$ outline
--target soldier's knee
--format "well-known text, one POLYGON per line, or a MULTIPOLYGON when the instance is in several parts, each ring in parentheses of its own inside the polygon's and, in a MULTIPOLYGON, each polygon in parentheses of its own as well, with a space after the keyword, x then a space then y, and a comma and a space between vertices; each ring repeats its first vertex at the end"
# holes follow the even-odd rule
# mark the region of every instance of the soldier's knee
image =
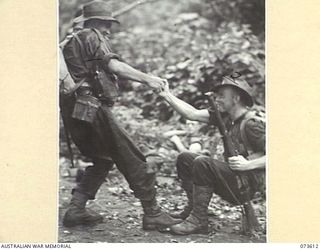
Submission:
POLYGON ((199 156, 195 158, 193 162, 193 173, 196 174, 206 174, 208 172, 209 168, 209 157, 205 156, 199 156))
POLYGON ((192 155, 192 153, 188 152, 183 152, 179 154, 177 158, 177 164, 182 163, 187 161, 188 158, 189 160, 192 155))
POLYGON ((176 163, 177 172, 180 173, 186 170, 186 167, 187 169, 189 165, 192 165, 193 157, 192 158, 192 153, 188 152, 183 152, 179 154, 177 158, 176 163))
POLYGON ((94 162, 94 166, 91 166, 92 170, 98 173, 99 172, 101 174, 107 174, 112 168, 114 164, 113 161, 104 159, 96 159, 92 162, 94 162))

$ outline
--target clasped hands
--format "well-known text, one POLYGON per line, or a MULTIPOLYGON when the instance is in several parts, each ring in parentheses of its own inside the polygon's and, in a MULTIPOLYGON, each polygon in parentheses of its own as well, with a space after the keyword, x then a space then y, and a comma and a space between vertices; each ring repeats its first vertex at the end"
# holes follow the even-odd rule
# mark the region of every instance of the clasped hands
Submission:
POLYGON ((169 92, 169 85, 167 80, 159 77, 153 76, 148 83, 149 87, 153 89, 155 93, 159 94, 161 97, 165 92, 169 92))

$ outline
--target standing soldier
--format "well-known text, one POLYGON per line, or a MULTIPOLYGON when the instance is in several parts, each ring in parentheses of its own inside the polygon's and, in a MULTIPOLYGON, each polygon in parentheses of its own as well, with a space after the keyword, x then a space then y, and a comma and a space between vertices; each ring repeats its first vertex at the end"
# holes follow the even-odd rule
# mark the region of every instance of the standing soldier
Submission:
POLYGON ((108 4, 101 1, 93 1, 83 6, 82 15, 75 21, 84 23, 83 29, 72 36, 63 49, 63 54, 69 71, 76 84, 75 90, 69 97, 61 98, 60 104, 63 118, 69 129, 73 140, 83 155, 93 160, 93 166, 87 167, 81 181, 72 191, 72 199, 62 221, 65 226, 88 225, 102 221, 102 216, 85 208, 87 201, 94 199, 97 192, 114 163, 127 180, 136 197, 140 200, 144 211, 143 222, 143 229, 150 230, 173 225, 181 221, 173 218, 161 210, 156 201, 155 174, 148 166, 144 156, 131 140, 125 131, 120 127, 111 110, 115 98, 117 95, 116 75, 145 84, 158 91, 164 86, 165 80, 143 73, 120 61, 119 56, 111 52, 107 36, 110 34, 110 28, 113 23, 119 23, 112 15, 108 4))
MULTIPOLYGON (((208 216, 207 211, 213 192, 219 195, 224 199, 234 204, 239 204, 239 201, 244 202, 241 192, 238 187, 237 171, 241 172, 242 176, 247 180, 251 199, 255 192, 263 190, 265 180, 264 175, 266 163, 265 158, 265 122, 247 109, 253 105, 252 93, 252 89, 246 81, 238 77, 225 76, 221 84, 217 85, 214 90, 217 94, 216 102, 219 110, 225 120, 225 124, 228 132, 233 140, 233 144, 239 153, 238 156, 229 157, 226 162, 219 161, 207 156, 203 156, 189 152, 184 152, 179 155, 176 164, 178 175, 181 180, 182 188, 186 191, 188 199, 188 204, 180 214, 172 214, 173 217, 185 220, 179 224, 171 226, 171 231, 176 234, 184 235, 196 233, 208 233, 208 216)), ((187 119, 197 121, 209 123, 217 126, 217 119, 214 113, 210 110, 205 109, 199 110, 172 95, 169 91, 168 84, 160 94, 174 109, 187 119)))

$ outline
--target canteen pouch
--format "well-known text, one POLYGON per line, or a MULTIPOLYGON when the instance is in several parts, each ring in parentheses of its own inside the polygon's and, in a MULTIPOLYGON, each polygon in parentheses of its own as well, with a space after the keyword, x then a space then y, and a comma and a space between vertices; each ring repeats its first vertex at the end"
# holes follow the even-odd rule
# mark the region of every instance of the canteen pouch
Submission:
POLYGON ((72 117, 72 118, 86 122, 92 124, 96 118, 97 112, 101 105, 101 102, 96 98, 92 96, 88 95, 79 95, 81 96, 77 96, 77 99, 73 110, 72 117))

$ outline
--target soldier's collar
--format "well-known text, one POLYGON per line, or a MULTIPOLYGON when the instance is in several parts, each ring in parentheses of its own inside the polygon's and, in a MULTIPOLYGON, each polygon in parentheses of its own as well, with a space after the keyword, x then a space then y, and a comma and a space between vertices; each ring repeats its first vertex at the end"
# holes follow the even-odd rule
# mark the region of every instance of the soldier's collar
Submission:
POLYGON ((231 119, 231 123, 234 124, 240 122, 246 115, 249 111, 250 110, 246 110, 246 111, 233 121, 231 119))

